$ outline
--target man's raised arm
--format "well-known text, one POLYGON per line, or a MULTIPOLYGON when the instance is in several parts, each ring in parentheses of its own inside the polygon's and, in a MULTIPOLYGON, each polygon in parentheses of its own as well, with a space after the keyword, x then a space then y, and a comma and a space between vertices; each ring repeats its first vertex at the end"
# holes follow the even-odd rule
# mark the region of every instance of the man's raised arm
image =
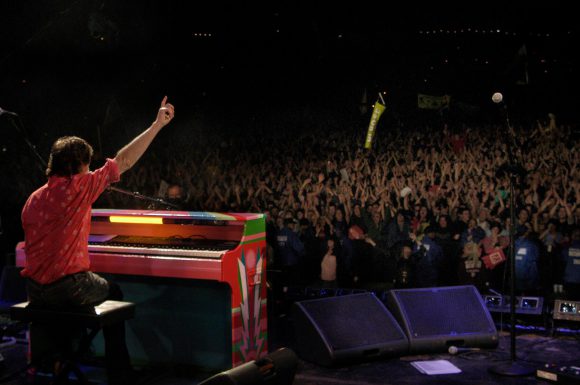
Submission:
POLYGON ((144 153, 160 130, 172 120, 174 116, 174 106, 168 103, 167 102, 167 96, 165 96, 162 101, 156 119, 149 128, 148 128, 120 150, 118 152, 115 158, 121 174, 131 168, 140 158, 144 153))

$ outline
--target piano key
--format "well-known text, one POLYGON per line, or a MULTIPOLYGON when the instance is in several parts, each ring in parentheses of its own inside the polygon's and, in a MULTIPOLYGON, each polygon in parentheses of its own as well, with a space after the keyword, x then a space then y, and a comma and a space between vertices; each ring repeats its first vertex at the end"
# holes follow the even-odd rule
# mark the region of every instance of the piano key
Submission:
POLYGON ((147 247, 141 247, 122 245, 90 244, 89 247, 89 253, 93 252, 108 253, 131 254, 159 256, 175 256, 197 258, 206 258, 219 259, 230 249, 214 250, 199 250, 193 249, 171 248, 147 247))

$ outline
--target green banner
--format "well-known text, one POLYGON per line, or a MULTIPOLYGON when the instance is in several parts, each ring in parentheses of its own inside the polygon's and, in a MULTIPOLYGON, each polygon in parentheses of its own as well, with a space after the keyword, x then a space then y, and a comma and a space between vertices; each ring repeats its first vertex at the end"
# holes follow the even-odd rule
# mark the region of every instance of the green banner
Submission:
POLYGON ((423 109, 434 109, 438 110, 449 106, 450 100, 450 96, 448 95, 439 96, 435 96, 423 94, 418 94, 418 108, 423 109))
POLYGON ((365 149, 370 149, 372 141, 376 128, 376 126, 381 116, 385 109, 385 105, 384 105, 377 101, 374 106, 366 137, 365 145, 365 149))

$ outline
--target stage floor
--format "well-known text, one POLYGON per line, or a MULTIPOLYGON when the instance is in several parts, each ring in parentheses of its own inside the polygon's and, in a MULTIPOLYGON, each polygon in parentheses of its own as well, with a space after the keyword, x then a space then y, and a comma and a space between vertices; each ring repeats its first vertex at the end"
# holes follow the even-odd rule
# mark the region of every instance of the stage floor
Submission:
MULTIPOLYGON (((456 385, 485 384, 544 384, 549 383, 532 375, 527 377, 505 377, 491 374, 488 369, 508 360, 510 356, 510 333, 506 330, 500 330, 500 343, 497 349, 464 352, 456 355, 442 354, 416 355, 385 359, 332 368, 323 367, 300 360, 293 385, 336 384, 340 385, 409 384, 452 384, 456 385), (422 374, 412 366, 411 362, 425 360, 447 360, 460 369, 462 373, 439 375, 428 375, 422 374)), ((580 331, 557 332, 552 336, 538 330, 532 331, 519 329, 516 344, 518 362, 537 368, 547 363, 580 367, 580 331)), ((0 384, 17 385, 32 383, 25 373, 27 345, 23 340, 12 344, 3 344, 0 350, 3 359, 0 365, 0 384)), ((147 385, 195 385, 213 374, 200 372, 183 374, 168 368, 149 369, 141 377, 138 384, 147 385)), ((270 344, 271 350, 281 347, 293 348, 292 320, 286 314, 271 320, 270 335, 270 344)), ((85 367, 92 384, 106 384, 106 378, 101 368, 85 367)), ((50 384, 50 378, 37 376, 34 384, 50 384)))
MULTIPOLYGON (((510 357, 510 341, 509 334, 502 333, 500 345, 497 349, 459 353, 458 355, 438 354, 408 356, 332 369, 324 368, 308 363, 301 362, 294 384, 306 385, 323 384, 378 384, 391 384, 395 385, 414 384, 454 384, 459 385, 482 384, 544 384, 548 382, 532 376, 519 378, 498 376, 490 373, 488 369, 504 362, 510 357), (462 373, 439 375, 428 375, 422 374, 412 366, 411 362, 425 360, 447 360, 460 369, 462 373)), ((574 337, 545 337, 533 334, 519 335, 516 342, 518 362, 536 368, 548 362, 554 363, 580 366, 580 341, 574 337)))

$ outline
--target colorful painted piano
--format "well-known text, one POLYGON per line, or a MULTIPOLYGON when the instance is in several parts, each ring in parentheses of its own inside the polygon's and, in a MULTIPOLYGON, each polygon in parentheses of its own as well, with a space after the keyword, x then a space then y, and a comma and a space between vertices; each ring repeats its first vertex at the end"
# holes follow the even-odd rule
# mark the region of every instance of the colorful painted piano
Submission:
MULTIPOLYGON (((89 242, 89 253, 92 271, 99 273, 120 284, 126 300, 137 303, 137 312, 134 320, 129 321, 127 336, 129 348, 135 363, 171 363, 218 369, 236 366, 267 354, 267 317, 265 217, 261 214, 227 214, 203 212, 129 210, 93 209, 89 242)), ((25 243, 20 241, 16 250, 17 265, 23 266, 25 261, 25 243)))

